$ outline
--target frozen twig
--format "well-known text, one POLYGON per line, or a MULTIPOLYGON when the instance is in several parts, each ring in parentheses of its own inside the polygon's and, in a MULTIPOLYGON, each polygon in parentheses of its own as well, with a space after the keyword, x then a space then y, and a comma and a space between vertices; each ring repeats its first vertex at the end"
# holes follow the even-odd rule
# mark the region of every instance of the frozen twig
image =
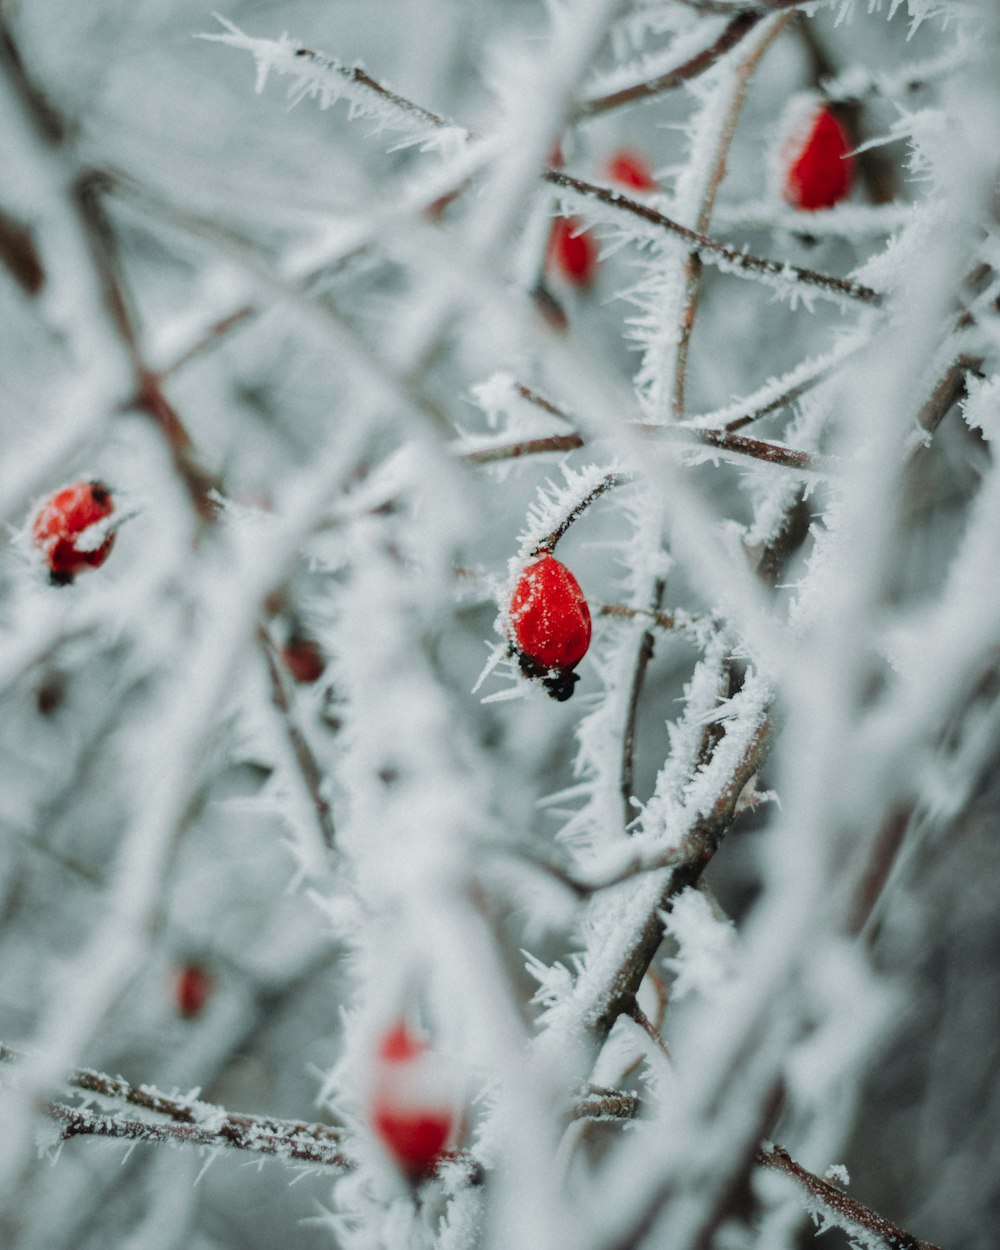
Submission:
MULTIPOLYGON (((747 457, 778 467, 830 474, 837 471, 837 462, 831 457, 818 456, 777 443, 741 436, 728 427, 719 429, 690 425, 631 423, 627 427, 642 435, 680 445, 708 447, 738 458, 747 457)), ((571 432, 478 448, 460 453, 463 460, 475 464, 486 464, 540 454, 563 453, 582 448, 586 444, 582 434, 571 432)), ((541 409, 568 422, 572 421, 571 415, 527 387, 519 387, 519 393, 541 409)), ((784 392, 768 404, 769 412, 789 402, 810 385, 811 381, 784 392)), ((735 428, 764 415, 764 410, 754 410, 753 414, 735 419, 735 428)))
MULTIPOLYGON (((705 169, 693 225, 695 232, 703 236, 709 230, 716 197, 727 168, 727 160, 751 79, 763 56, 791 19, 791 14, 786 14, 769 23, 754 41, 741 61, 733 68, 731 80, 727 84, 728 98, 712 139, 711 158, 705 169)), ((691 252, 684 265, 684 289, 675 348, 673 410, 675 418, 680 419, 684 413, 688 353, 698 307, 702 262, 698 252, 691 252)), ((702 143, 707 136, 701 134, 699 138, 702 143)), ((731 25, 741 19, 736 17, 731 25)))
POLYGON ((272 642, 263 628, 259 633, 260 646, 265 658, 274 704, 278 711, 302 781, 309 796, 322 842, 329 850, 335 847, 335 830, 329 801, 323 791, 324 776, 318 761, 305 735, 297 723, 286 683, 277 663, 272 642))
POLYGON ((749 9, 736 15, 712 44, 673 69, 656 77, 616 91, 586 99, 577 107, 576 116, 582 120, 614 109, 644 102, 697 77, 712 67, 718 59, 745 38, 764 16, 762 11, 749 9))
POLYGON ((53 1103, 46 1108, 48 1116, 62 1125, 61 1137, 93 1136, 133 1141, 227 1148, 278 1157, 290 1162, 320 1165, 346 1170, 351 1165, 337 1146, 336 1139, 327 1144, 312 1131, 323 1126, 307 1126, 307 1133, 300 1133, 296 1124, 290 1124, 284 1132, 278 1121, 260 1121, 250 1116, 228 1117, 218 1126, 199 1124, 153 1122, 53 1103))
POLYGON ((611 188, 588 182, 556 169, 547 169, 543 176, 550 184, 579 196, 581 203, 597 202, 612 210, 614 214, 624 213, 644 222, 655 229, 655 238, 664 230, 688 244, 701 258, 723 266, 733 273, 752 278, 762 278, 771 284, 804 286, 839 302, 857 302, 878 307, 883 301, 882 293, 851 279, 838 277, 788 263, 765 258, 737 249, 682 225, 651 206, 630 198, 611 188))
POLYGON ((782 1146, 772 1145, 757 1152, 756 1161, 759 1166, 780 1172, 794 1180, 809 1198, 808 1207, 814 1213, 823 1212, 828 1226, 832 1223, 842 1228, 851 1236, 862 1239, 870 1246, 873 1239, 887 1250, 939 1250, 939 1248, 914 1236, 849 1196, 834 1184, 809 1172, 794 1161, 782 1146))

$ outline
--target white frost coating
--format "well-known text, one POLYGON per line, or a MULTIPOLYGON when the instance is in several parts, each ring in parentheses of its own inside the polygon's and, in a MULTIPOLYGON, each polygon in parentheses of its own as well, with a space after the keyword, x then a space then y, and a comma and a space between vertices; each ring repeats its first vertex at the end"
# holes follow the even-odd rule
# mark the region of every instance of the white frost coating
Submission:
POLYGON ((275 40, 254 38, 246 34, 233 23, 216 13, 215 18, 226 28, 227 34, 199 34, 198 38, 249 52, 254 58, 257 68, 255 91, 261 94, 270 75, 293 78, 286 95, 293 105, 305 99, 315 99, 322 110, 330 108, 342 100, 347 102, 349 117, 376 121, 378 132, 403 133, 390 150, 418 147, 422 151, 439 151, 446 157, 456 157, 470 137, 466 130, 410 105, 390 91, 378 92, 367 82, 359 80, 355 71, 363 71, 362 67, 346 65, 333 58, 307 50, 284 35, 275 40))
POLYGON ((963 418, 971 429, 980 429, 987 441, 993 443, 1000 439, 1000 377, 995 375, 986 379, 969 378, 967 382, 967 393, 961 404, 963 418))
POLYGON ((720 987, 737 974, 739 967, 739 950, 736 930, 732 923, 716 916, 707 897, 697 889, 687 889, 674 899, 670 912, 663 916, 665 932, 678 943, 678 952, 664 961, 664 966, 674 975, 670 993, 673 998, 682 998, 692 995, 710 998, 717 996, 720 987))
MULTIPOLYGON (((990 916, 989 795, 1000 718, 995 689, 1000 478, 987 445, 997 433, 1000 263, 995 217, 1000 39, 992 0, 951 5, 946 29, 925 22, 909 66, 906 25, 860 3, 828 49, 852 64, 844 89, 897 93, 865 110, 869 126, 902 117, 883 153, 901 181, 898 205, 767 216, 767 255, 842 274, 863 259, 884 304, 831 307, 776 273, 768 286, 704 276, 689 365, 694 427, 754 418, 749 434, 838 464, 828 483, 645 435, 615 291, 637 252, 649 388, 670 408, 686 245, 590 200, 579 215, 608 236, 593 288, 546 293, 539 255, 554 193, 542 174, 552 144, 587 94, 670 66, 709 45, 732 19, 671 1, 537 5, 454 4, 352 5, 342 62, 227 28, 185 79, 173 40, 141 38, 169 0, 138 5, 119 48, 98 6, 35 0, 11 29, 42 98, 74 101, 70 144, 36 142, 11 100, 0 227, 0 422, 8 439, 0 473, 16 524, 31 524, 21 502, 95 470, 135 512, 100 571, 54 589, 34 549, 0 558, 0 1000, 40 1046, 4 1095, 2 1245, 60 1250, 101 1217, 108 1243, 208 1245, 185 1175, 159 1167, 122 1201, 101 1143, 73 1142, 44 1176, 33 1166, 33 1110, 93 1039, 151 1083, 247 1090, 233 1101, 308 1117, 317 1081, 355 1171, 324 1185, 314 1236, 350 1250, 601 1250, 628 1245, 790 1250, 789 1179, 770 1175, 759 1228, 727 1215, 780 1088, 788 1105, 779 1136, 797 1161, 822 1170, 855 1131, 882 1145, 893 1102, 933 1050, 918 1128, 899 1149, 926 1217, 971 1243, 997 1160, 949 1151, 947 1097, 961 1083, 988 1089, 988 1012, 990 916), (557 706, 494 647, 506 687, 481 704, 470 694, 509 558, 513 575, 613 471, 627 478, 576 519, 565 548, 593 606, 623 604, 636 615, 601 615, 574 699, 557 706), (447 1077, 468 1090, 466 1151, 413 1193, 374 1133, 367 1096, 378 1039, 404 1014, 426 1035, 447 1077), (72 234, 76 160, 172 190, 119 213, 124 180, 101 185, 110 249, 138 313, 133 361, 86 264, 96 239, 72 234), (568 428, 523 399, 522 383, 559 399, 585 446, 556 467, 525 454, 496 469, 458 455, 568 428), (186 959, 218 959, 217 990, 204 1019, 178 1019, 162 980, 186 959), (302 634, 316 643, 326 668, 275 699, 259 650, 302 634), (959 356, 973 361, 961 418, 950 408, 935 435, 915 433, 927 395, 959 356), (888 1013, 916 1024, 892 1082, 860 1086, 888 1013), (920 1001, 871 977, 869 938, 903 987, 948 975, 943 1007, 925 1029, 920 1001), (249 110, 237 48, 299 99, 344 109, 291 111, 274 91, 249 110), (732 930, 690 886, 704 869, 755 903, 732 930), (432 115, 351 68, 361 53, 462 122, 432 115), (192 444, 150 390, 143 410, 129 410, 138 367, 169 370, 165 394, 192 444), (722 830, 758 800, 749 752, 781 802, 722 830), (26 292, 22 226, 46 268, 40 293, 26 292), (318 798, 332 805, 334 854, 317 838, 318 798), (386 160, 394 140, 456 149, 386 160), (756 567, 775 542, 780 584, 763 586, 756 567), (582 1101, 608 1100, 599 1125, 572 1119, 582 1101), (654 651, 632 711, 633 685, 650 637, 654 651), (198 515, 201 466, 219 480, 198 515), (929 69, 919 95, 902 79, 929 69)), ((723 65, 687 86, 563 133, 568 169, 591 170, 626 143, 671 169, 663 212, 692 208, 758 22, 723 65)), ((789 32, 755 71, 722 191, 757 214, 760 139, 802 77, 801 49, 789 32)), ((251 1178, 257 1239, 283 1245, 300 1190, 284 1195, 284 1157, 251 1178)), ((796 18, 825 38, 838 6, 818 4, 796 18)), ((212 1201, 243 1206, 239 1166, 212 1201)), ((192 1102, 193 1114, 219 1126, 224 1110, 192 1102)), ((878 1207, 878 1176, 857 1180, 878 1207)))
POLYGON ((856 243, 868 242, 883 236, 891 235, 911 224, 919 214, 915 206, 907 204, 868 205, 860 204, 840 204, 819 211, 802 211, 783 204, 777 204, 773 198, 767 200, 725 203, 719 203, 714 215, 716 232, 721 234, 723 229, 739 228, 805 235, 822 239, 846 239, 856 243))
POLYGON ((517 536, 518 550, 510 568, 516 571, 533 550, 580 508, 581 504, 618 472, 615 467, 590 464, 577 470, 565 465, 561 465, 562 483, 550 479, 538 491, 535 502, 528 509, 525 526, 517 536))
POLYGON ((685 64, 693 56, 711 44, 727 25, 721 18, 712 21, 701 23, 694 29, 673 39, 666 50, 642 56, 612 69, 592 76, 585 85, 583 93, 584 103, 662 76, 685 64))

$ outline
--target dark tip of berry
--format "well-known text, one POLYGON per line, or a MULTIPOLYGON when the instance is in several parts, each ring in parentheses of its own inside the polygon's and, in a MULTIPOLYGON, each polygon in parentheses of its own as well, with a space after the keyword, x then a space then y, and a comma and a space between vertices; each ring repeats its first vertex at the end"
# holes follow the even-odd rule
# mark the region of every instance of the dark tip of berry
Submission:
POLYGON ((60 587, 72 585, 74 581, 74 575, 68 572, 53 570, 49 571, 49 581, 51 585, 60 587))
POLYGON ((96 503, 103 505, 109 498, 111 493, 106 484, 99 480, 94 480, 89 483, 91 491, 92 497, 96 503))
POLYGON ((572 696, 576 682, 579 680, 578 674, 571 670, 567 669, 552 672, 541 681, 549 696, 560 702, 564 702, 572 696))
POLYGON ((517 651, 516 648, 512 652, 517 655, 519 667, 524 676, 531 678, 542 678, 546 676, 549 670, 541 665, 534 659, 523 652, 517 651))

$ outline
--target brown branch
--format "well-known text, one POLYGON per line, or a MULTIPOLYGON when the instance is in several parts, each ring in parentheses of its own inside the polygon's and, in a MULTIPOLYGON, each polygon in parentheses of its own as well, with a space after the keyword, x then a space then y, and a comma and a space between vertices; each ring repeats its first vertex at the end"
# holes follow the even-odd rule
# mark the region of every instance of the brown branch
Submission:
MULTIPOLYGON (((816 1203, 853 1228, 880 1238, 887 1250, 941 1250, 937 1246, 918 1238, 849 1196, 839 1187, 809 1171, 793 1160, 785 1148, 773 1143, 766 1149, 757 1149, 752 1160, 757 1166, 781 1172, 796 1182, 816 1203)), ((642 1112, 642 1101, 638 1095, 618 1090, 592 1088, 574 1107, 573 1118, 614 1121, 638 1119, 642 1112)))
MULTIPOLYGON (((295 56, 309 60, 325 69, 335 73, 349 82, 369 91, 384 103, 389 103, 417 121, 440 128, 449 127, 455 125, 447 119, 425 108, 389 89, 372 77, 359 66, 346 66, 327 56, 304 47, 296 49, 295 56)), ((215 37, 224 42, 224 37, 215 37)))
MULTIPOLYGON (((698 233, 704 235, 708 231, 717 193, 727 169, 727 160, 752 75, 766 52, 791 18, 789 13, 777 21, 736 68, 734 87, 718 135, 716 148, 694 226, 698 233)), ((693 251, 688 257, 685 266, 684 306, 680 319, 674 375, 673 408, 675 417, 681 417, 684 411, 687 363, 691 339, 698 309, 700 285, 703 266, 700 256, 693 251)), ((731 25, 741 20, 738 16, 731 25)))
POLYGON ((764 15, 801 7, 810 0, 750 0, 746 3, 736 0, 678 0, 688 7, 707 14, 722 15, 744 14, 754 12, 764 15))
POLYGON ((46 275, 30 231, 21 223, 0 210, 0 260, 25 292, 30 295, 38 294, 45 282, 46 275))
POLYGON ((63 1126, 61 1137, 67 1139, 78 1136, 93 1136, 126 1140, 228 1148, 279 1157, 287 1161, 313 1164, 347 1170, 353 1165, 333 1143, 307 1139, 297 1134, 295 1125, 288 1125, 288 1132, 274 1131, 268 1126, 281 1124, 276 1121, 259 1121, 253 1116, 229 1117, 217 1126, 186 1123, 156 1123, 52 1103, 46 1109, 47 1114, 63 1126))
POLYGON ((470 464, 489 464, 532 455, 568 452, 582 448, 585 444, 583 437, 577 433, 562 435, 554 435, 486 448, 464 453, 461 458, 470 464))
POLYGON ((216 518, 216 508, 211 496, 219 483, 198 464, 193 443, 181 419, 164 394, 159 376, 146 364, 113 231, 98 197, 107 180, 87 173, 78 180, 75 189, 75 203, 88 237, 95 266, 99 276, 107 306, 131 361, 135 379, 135 392, 131 407, 149 416, 160 431, 170 451, 175 471, 185 488, 194 510, 203 523, 211 524, 216 518))
POLYGON ((692 616, 685 613, 677 615, 659 611, 639 608, 617 603, 606 603, 598 606, 595 611, 598 616, 628 619, 644 617, 660 628, 672 631, 695 631, 709 623, 709 618, 692 616))
POLYGON ((684 226, 650 206, 630 198, 613 189, 579 179, 556 169, 544 170, 543 178, 552 185, 577 193, 613 209, 630 215, 668 232, 691 245, 691 250, 699 255, 717 256, 738 269, 769 278, 782 278, 816 289, 829 296, 851 300, 877 307, 881 305, 884 297, 881 293, 860 283, 791 264, 757 256, 724 244, 718 240, 684 226))
POLYGON ((599 1120, 616 1121, 636 1119, 640 1110, 640 1099, 637 1094, 616 1090, 607 1090, 591 1087, 587 1094, 574 1107, 570 1117, 575 1120, 599 1120))
POLYGON ((580 120, 596 116, 616 108, 642 103, 697 77, 712 67, 720 57, 738 44, 764 17, 763 11, 745 10, 736 15, 712 44, 673 69, 652 79, 597 97, 593 97, 582 102, 575 111, 575 119, 580 120))
POLYGON ((709 812, 698 820, 684 838, 664 891, 634 939, 631 949, 616 973, 603 1001, 594 1011, 590 1028, 599 1040, 606 1037, 618 1016, 629 1009, 643 978, 659 947, 663 934, 662 910, 668 910, 674 898, 685 889, 698 883, 736 816, 737 800, 747 782, 762 767, 770 748, 774 733, 773 722, 768 718, 759 726, 742 758, 709 812))
MULTIPOLYGON (((726 453, 758 460, 777 467, 814 472, 833 472, 837 466, 836 460, 829 457, 819 457, 807 452, 775 443, 736 434, 727 427, 717 429, 663 424, 628 423, 626 428, 647 436, 659 438, 671 443, 707 447, 726 453)), ((587 444, 580 433, 574 431, 564 434, 552 435, 463 452, 461 458, 471 464, 488 464, 532 455, 564 453, 580 449, 587 444)), ((571 417, 553 404, 525 388, 518 388, 524 397, 549 413, 570 422, 571 417)))
POLYGON ((841 1227, 864 1234, 872 1235, 880 1239, 887 1250, 939 1250, 939 1248, 916 1237, 846 1194, 828 1181, 809 1172, 794 1161, 783 1147, 773 1144, 770 1149, 757 1152, 756 1161, 760 1166, 781 1172, 795 1181, 815 1202, 834 1215, 841 1227))
POLYGON ((529 555, 538 557, 544 552, 553 552, 556 545, 570 528, 594 502, 612 489, 630 482, 631 478, 623 474, 609 473, 576 503, 556 527, 531 548, 529 555))
POLYGON ((271 686, 272 700, 279 713, 302 780, 312 804, 322 840, 328 848, 333 849, 335 845, 335 831, 329 802, 323 793, 323 772, 306 738, 296 723, 285 682, 276 660, 271 640, 262 628, 259 634, 260 645, 266 661, 271 686))

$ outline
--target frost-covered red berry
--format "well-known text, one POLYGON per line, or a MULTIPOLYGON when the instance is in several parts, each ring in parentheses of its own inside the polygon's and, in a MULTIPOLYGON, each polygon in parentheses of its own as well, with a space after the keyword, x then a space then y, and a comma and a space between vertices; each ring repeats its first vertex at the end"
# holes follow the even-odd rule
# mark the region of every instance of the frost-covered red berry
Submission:
POLYGON ((35 544, 43 552, 53 584, 70 584, 77 574, 89 568, 97 568, 106 560, 113 546, 115 534, 100 524, 115 510, 110 489, 101 481, 82 481, 61 488, 46 501, 33 522, 32 531, 35 544))
POLYGON ((597 244, 592 235, 583 229, 582 223, 576 218, 559 217, 554 220, 549 242, 547 258, 548 267, 558 273, 573 286, 585 287, 591 284, 596 274, 598 251, 597 244))
POLYGON ((631 189, 646 192, 655 190, 657 186, 651 167, 644 157, 637 153, 628 149, 620 149, 610 156, 604 169, 608 180, 618 185, 631 189))
POLYGON ((848 195, 853 184, 854 164, 850 139, 842 123, 826 108, 821 108, 809 117, 803 126, 797 129, 782 148, 782 166, 784 170, 783 195, 787 202, 798 209, 810 211, 832 207, 848 195))
POLYGON ((434 1056, 426 1042, 414 1035, 404 1021, 398 1021, 382 1038, 377 1048, 370 1111, 371 1125, 378 1139, 401 1172, 413 1183, 430 1174, 447 1148, 456 1128, 455 1101, 440 1060, 434 1056))
POLYGON ((509 635, 522 669, 528 676, 541 677, 548 692, 560 702, 571 696, 577 676, 572 670, 587 652, 591 638, 591 618, 589 608, 578 581, 568 568, 546 551, 538 560, 525 567, 517 581, 508 607, 509 635))
POLYGON ((280 652, 282 662, 296 682, 307 684, 315 683, 325 670, 325 661, 317 644, 305 635, 294 633, 280 652))
POLYGON ((204 1008, 214 989, 214 978, 203 968, 195 963, 176 968, 173 975, 173 991, 174 1003, 178 1014, 187 1019, 197 1017, 204 1008))

